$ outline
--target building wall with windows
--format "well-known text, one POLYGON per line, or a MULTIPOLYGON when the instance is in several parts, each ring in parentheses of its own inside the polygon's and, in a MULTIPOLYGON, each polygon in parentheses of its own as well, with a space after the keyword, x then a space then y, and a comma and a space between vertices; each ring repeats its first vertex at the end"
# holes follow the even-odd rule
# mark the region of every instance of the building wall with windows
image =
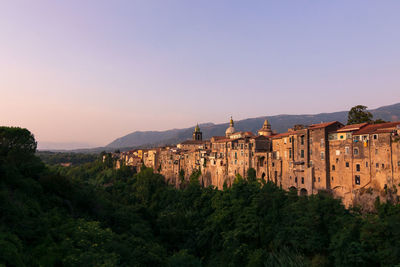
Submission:
MULTIPOLYGON (((269 123, 266 121, 257 136, 249 132, 234 132, 232 119, 231 126, 224 136, 213 137, 209 140, 191 140, 184 142, 176 147, 166 147, 149 150, 141 150, 121 153, 121 162, 140 164, 139 160, 147 166, 164 175, 168 183, 172 184, 178 187, 187 181, 192 173, 197 170, 201 170, 200 183, 204 186, 214 186, 221 189, 225 186, 230 186, 238 175, 246 179, 248 169, 253 167, 256 171, 257 178, 273 182, 285 190, 294 189, 303 195, 314 194, 321 190, 326 190, 330 192, 336 197, 341 198, 346 205, 351 205, 356 195, 366 189, 370 188, 383 193, 390 191, 400 195, 400 164, 400 122, 377 124, 361 124, 344 126, 338 122, 321 123, 308 126, 297 125, 286 133, 276 134, 271 132, 269 123)), ((201 130, 196 129, 197 134, 201 130)))

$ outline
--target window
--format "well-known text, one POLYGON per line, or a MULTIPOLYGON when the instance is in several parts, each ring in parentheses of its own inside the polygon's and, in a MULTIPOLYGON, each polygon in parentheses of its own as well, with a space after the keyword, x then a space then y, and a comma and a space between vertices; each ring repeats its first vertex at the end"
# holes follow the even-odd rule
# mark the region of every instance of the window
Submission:
POLYGON ((360 176, 359 175, 355 175, 355 184, 360 185, 360 176))
POLYGON ((340 139, 343 139, 344 137, 344 135, 340 135, 340 139))
POLYGON ((237 152, 235 152, 235 159, 237 159, 237 152))
POLYGON ((358 155, 359 153, 359 152, 358 148, 354 148, 354 155, 358 155))
POLYGON ((320 177, 318 177, 318 182, 320 182, 320 177))
POLYGON ((378 154, 378 149, 375 149, 375 154, 378 154))
POLYGON ((272 167, 276 166, 275 165, 273 161, 272 163, 272 167))
POLYGON ((244 154, 243 150, 241 150, 241 156, 245 155, 244 154))
POLYGON ((314 176, 313 178, 313 182, 316 182, 316 180, 314 176))
POLYGON ((297 177, 295 177, 295 183, 297 183, 297 177))
POLYGON ((335 171, 335 165, 332 165, 332 171, 335 171))
POLYGON ((360 164, 356 164, 356 171, 359 172, 360 170, 360 164))
POLYGON ((378 139, 378 135, 376 134, 374 134, 373 137, 374 140, 377 140, 378 139))
POLYGON ((289 149, 289 158, 292 158, 292 151, 293 150, 289 149))
POLYGON ((400 161, 398 161, 397 165, 400 167, 400 161))
POLYGON ((376 163, 376 168, 379 168, 379 163, 376 163))
POLYGON ((320 147, 324 147, 325 141, 323 138, 320 140, 320 147))
POLYGON ((346 167, 349 167, 349 162, 346 162, 346 167))
POLYGON ((304 184, 304 177, 301 178, 301 183, 304 184))
POLYGON ((384 168, 384 164, 382 164, 382 168, 384 168))
POLYGON ((339 163, 339 158, 336 158, 336 163, 339 163))
POLYGON ((311 159, 309 163, 311 167, 312 165, 313 167, 313 161, 311 159))
POLYGON ((325 157, 324 152, 321 152, 321 156, 320 154, 321 158, 322 161, 325 157))
POLYGON ((366 162, 366 166, 368 169, 368 162, 366 162))
POLYGON ((310 138, 309 140, 309 144, 312 144, 312 140, 314 139, 310 138))
POLYGON ((305 135, 301 136, 301 145, 304 145, 304 136, 305 135))
POLYGON ((301 158, 304 158, 304 150, 301 150, 301 158))
POLYGON ((243 144, 241 144, 241 149, 243 149, 243 144))
POLYGON ((237 164, 237 160, 235 160, 235 166, 237 164))
POLYGON ((292 138, 290 136, 289 138, 289 143, 293 142, 292 141, 292 138))
POLYGON ((345 147, 345 154, 349 154, 349 147, 345 147))
POLYGON ((333 175, 331 178, 332 182, 334 179, 333 175))

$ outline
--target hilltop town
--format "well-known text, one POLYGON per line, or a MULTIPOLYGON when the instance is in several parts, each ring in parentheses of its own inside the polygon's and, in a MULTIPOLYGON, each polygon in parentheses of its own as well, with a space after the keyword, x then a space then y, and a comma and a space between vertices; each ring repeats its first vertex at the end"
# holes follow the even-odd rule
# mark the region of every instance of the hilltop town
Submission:
POLYGON ((214 186, 220 189, 233 183, 236 177, 246 178, 249 169, 254 169, 258 180, 271 181, 285 190, 296 190, 301 195, 315 194, 322 190, 330 193, 335 197, 340 198, 346 206, 352 206, 362 194, 386 197, 398 196, 397 188, 400 184, 400 121, 376 124, 364 123, 349 125, 344 125, 337 121, 328 122, 306 126, 302 125, 296 125, 284 133, 275 133, 272 129, 270 123, 266 120, 257 134, 250 132, 239 132, 235 130, 232 117, 229 126, 226 130, 225 136, 215 136, 207 140, 203 140, 201 129, 198 125, 194 129, 192 139, 173 146, 135 150, 114 154, 117 159, 117 168, 124 164, 139 169, 144 165, 163 175, 168 182, 178 187, 187 180, 193 172, 200 171, 199 182, 204 186, 214 186))

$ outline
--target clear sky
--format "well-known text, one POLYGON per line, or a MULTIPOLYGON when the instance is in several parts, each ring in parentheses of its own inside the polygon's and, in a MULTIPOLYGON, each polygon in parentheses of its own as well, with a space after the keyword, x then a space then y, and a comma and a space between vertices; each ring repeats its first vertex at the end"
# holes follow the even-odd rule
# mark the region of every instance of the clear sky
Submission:
POLYGON ((49 1, 13 0, 0 3, 0 125, 24 126, 34 133, 39 142, 74 143, 93 146, 105 145, 116 138, 136 130, 160 130, 193 126, 197 122, 226 122, 231 115, 236 119, 268 115, 330 112, 348 109, 357 104, 364 104, 371 108, 400 102, 400 1, 347 1, 265 1, 219 0, 201 1, 139 0, 114 1, 87 0, 49 1))

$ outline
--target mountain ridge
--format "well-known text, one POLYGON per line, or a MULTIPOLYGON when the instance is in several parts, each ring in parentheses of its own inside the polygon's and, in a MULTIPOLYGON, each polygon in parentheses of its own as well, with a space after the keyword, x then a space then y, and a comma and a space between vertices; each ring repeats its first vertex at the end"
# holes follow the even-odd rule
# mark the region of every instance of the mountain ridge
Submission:
MULTIPOLYGON (((278 132, 285 132, 296 124, 311 125, 309 124, 331 121, 339 121, 346 124, 348 111, 339 111, 330 113, 306 114, 295 115, 283 114, 243 119, 235 122, 235 129, 238 131, 251 131, 255 134, 260 129, 265 119, 269 120, 272 126, 272 129, 278 132)), ((139 147, 142 146, 154 146, 178 143, 191 138, 193 130, 195 126, 187 128, 175 129, 160 131, 136 131, 116 139, 105 147, 107 148, 139 147)), ((369 110, 373 114, 375 119, 382 119, 386 121, 393 121, 400 120, 400 103, 396 103, 369 110)), ((229 123, 222 123, 218 124, 207 122, 199 125, 203 133, 203 138, 207 139, 213 136, 224 135, 229 123)))

